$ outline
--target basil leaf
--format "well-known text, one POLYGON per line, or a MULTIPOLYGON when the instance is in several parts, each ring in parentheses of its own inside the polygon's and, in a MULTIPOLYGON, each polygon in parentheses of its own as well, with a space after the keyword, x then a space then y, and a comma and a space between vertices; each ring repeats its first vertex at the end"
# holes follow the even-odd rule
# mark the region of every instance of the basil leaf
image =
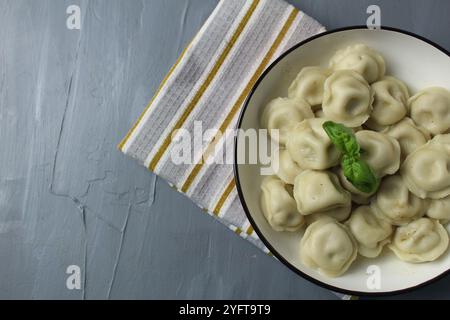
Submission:
POLYGON ((344 155, 341 163, 344 174, 345 177, 359 190, 366 193, 371 193, 377 190, 379 182, 370 166, 363 160, 358 157, 348 156, 350 155, 344 155))
POLYGON ((326 121, 323 125, 323 128, 332 142, 343 154, 352 155, 358 158, 359 154, 360 148, 355 136, 354 135, 352 130, 341 124, 330 121, 326 121))
POLYGON ((361 159, 361 154, 365 152, 360 147, 352 130, 341 124, 331 121, 327 121, 323 123, 323 128, 332 142, 343 154, 341 164, 345 177, 359 190, 366 193, 372 193, 378 188, 379 182, 370 166, 366 162, 361 159))

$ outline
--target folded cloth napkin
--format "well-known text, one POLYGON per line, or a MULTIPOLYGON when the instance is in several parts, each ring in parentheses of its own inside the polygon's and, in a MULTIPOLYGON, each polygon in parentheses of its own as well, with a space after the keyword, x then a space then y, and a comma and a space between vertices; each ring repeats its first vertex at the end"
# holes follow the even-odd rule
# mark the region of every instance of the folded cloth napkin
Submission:
POLYGON ((210 129, 217 129, 224 134, 226 129, 235 127, 238 115, 249 92, 266 67, 283 52, 304 39, 325 30, 320 24, 305 14, 281 0, 221 0, 211 15, 171 69, 147 107, 138 120, 119 145, 121 151, 137 160, 190 198, 208 213, 216 217, 236 233, 247 239, 270 255, 270 253, 256 235, 243 210, 236 190, 232 164, 228 161, 207 161, 211 159, 217 160, 218 150, 232 150, 233 140, 231 135, 218 139, 217 134, 204 138, 203 145, 196 147, 194 142, 190 148, 192 161, 185 163, 174 161, 173 154, 179 146, 174 138, 181 132, 190 133, 194 139, 199 130, 203 133, 210 129))

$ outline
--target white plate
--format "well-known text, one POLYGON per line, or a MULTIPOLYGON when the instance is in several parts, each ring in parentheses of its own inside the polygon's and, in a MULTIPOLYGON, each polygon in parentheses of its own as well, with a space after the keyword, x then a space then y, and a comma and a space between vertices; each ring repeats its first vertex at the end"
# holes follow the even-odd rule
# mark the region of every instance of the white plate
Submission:
MULTIPOLYGON (((276 60, 262 75, 248 98, 239 118, 238 127, 243 129, 258 128, 263 107, 273 98, 287 95, 287 88, 301 68, 305 66, 318 65, 326 66, 330 57, 339 49, 352 44, 363 43, 379 51, 385 57, 387 68, 386 73, 397 77, 406 82, 412 93, 429 86, 441 86, 450 89, 450 62, 449 53, 432 42, 407 32, 390 28, 379 30, 369 30, 362 27, 351 27, 324 33, 300 43, 276 60)), ((275 256, 290 268, 302 276, 325 287, 341 292, 359 295, 372 295, 404 292, 428 283, 446 274, 450 268, 450 254, 446 254, 435 262, 420 264, 411 264, 400 261, 386 247, 381 257, 370 259, 359 257, 343 276, 336 278, 328 278, 303 265, 299 259, 299 244, 302 233, 277 232, 271 229, 263 216, 259 206, 260 186, 260 165, 235 164, 235 177, 240 198, 247 215, 258 235, 275 256), (369 274, 373 270, 380 274, 380 288, 366 283, 372 279, 369 274)), ((244 135, 237 133, 235 157, 241 152, 246 152, 249 150, 238 150, 237 145, 244 135)))

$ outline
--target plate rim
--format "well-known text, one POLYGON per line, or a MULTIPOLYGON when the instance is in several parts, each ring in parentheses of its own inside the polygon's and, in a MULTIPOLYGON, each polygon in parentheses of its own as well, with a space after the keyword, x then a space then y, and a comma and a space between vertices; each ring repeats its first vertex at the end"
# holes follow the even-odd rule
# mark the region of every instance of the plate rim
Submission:
MULTIPOLYGON (((297 268, 285 259, 269 242, 265 237, 253 219, 246 204, 239 177, 237 157, 237 151, 238 133, 234 138, 234 155, 233 170, 238 196, 247 218, 258 236, 271 253, 287 267, 298 275, 307 280, 326 289, 346 294, 358 296, 370 296, 375 297, 396 295, 410 292, 426 286, 443 278, 450 273, 450 265, 447 270, 436 276, 422 283, 407 288, 396 290, 372 292, 350 290, 338 287, 328 284, 308 275, 297 268)), ((277 57, 263 72, 258 78, 248 95, 240 112, 235 129, 240 129, 242 124, 243 119, 248 106, 251 99, 262 81, 272 69, 283 59, 292 52, 305 44, 310 42, 316 39, 327 35, 344 31, 365 29, 370 30, 366 25, 355 25, 329 30, 315 35, 297 43, 277 57)), ((379 29, 391 31, 407 35, 428 43, 445 54, 450 58, 450 52, 436 43, 418 34, 398 28, 382 25, 379 29)))

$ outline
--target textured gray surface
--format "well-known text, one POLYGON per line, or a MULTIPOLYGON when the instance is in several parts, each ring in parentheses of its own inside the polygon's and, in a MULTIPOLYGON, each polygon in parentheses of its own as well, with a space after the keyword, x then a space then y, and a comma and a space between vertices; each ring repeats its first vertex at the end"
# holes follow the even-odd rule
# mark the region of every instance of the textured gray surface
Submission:
MULTIPOLYGON (((266 298, 286 299, 307 298, 334 299, 333 294, 302 279, 203 213, 195 205, 116 150, 115 146, 140 113, 170 66, 216 5, 215 0, 142 0, 42 1, 0 0, 0 203, 0 298, 56 298, 65 299, 98 298, 266 298), (65 269, 71 264, 80 265, 84 282, 81 290, 67 290, 65 269), (66 8, 73 3, 81 6, 82 30, 67 30, 66 25, 66 8)), ((450 50, 449 23, 450 1, 419 1, 299 0, 291 2, 320 21, 329 29, 366 22, 366 7, 372 3, 382 6, 382 24, 408 29, 433 40, 450 50)), ((450 298, 450 277, 401 298, 450 298)))

